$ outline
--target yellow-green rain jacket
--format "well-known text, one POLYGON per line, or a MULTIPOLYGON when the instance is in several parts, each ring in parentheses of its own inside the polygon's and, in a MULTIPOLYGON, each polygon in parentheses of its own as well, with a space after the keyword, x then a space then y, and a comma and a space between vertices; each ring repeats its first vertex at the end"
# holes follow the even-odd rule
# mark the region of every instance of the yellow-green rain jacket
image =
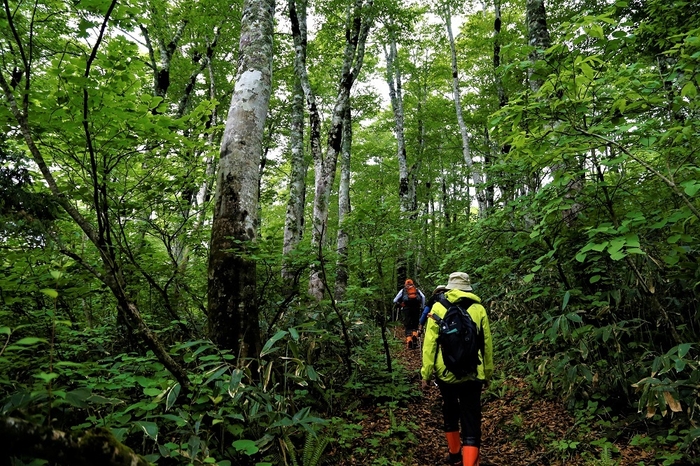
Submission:
MULTIPOLYGON (((480 298, 473 293, 452 289, 445 293, 446 299, 453 303, 465 297, 475 302, 468 308, 468 312, 484 337, 484 347, 483 354, 480 354, 481 363, 477 368, 476 379, 489 381, 493 373, 493 346, 489 323, 485 308, 481 304, 480 298)), ((440 380, 449 383, 457 383, 475 378, 473 374, 460 379, 446 369, 437 341, 439 328, 435 320, 429 317, 426 324, 422 353, 422 361, 421 376, 423 380, 430 380, 434 372, 440 380), (437 350, 437 360, 435 354, 437 350)), ((438 300, 432 307, 431 312, 444 319, 447 310, 438 300)))

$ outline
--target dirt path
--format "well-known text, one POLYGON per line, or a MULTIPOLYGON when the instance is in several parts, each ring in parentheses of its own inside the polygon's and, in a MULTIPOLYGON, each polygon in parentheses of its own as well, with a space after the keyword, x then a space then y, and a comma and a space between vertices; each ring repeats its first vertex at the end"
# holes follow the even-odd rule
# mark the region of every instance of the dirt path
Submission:
MULTIPOLYGON (((482 466, 537 466, 544 465, 579 466, 605 463, 596 459, 604 455, 594 447, 573 442, 580 437, 581 427, 559 402, 536 399, 524 381, 514 378, 499 386, 494 388, 483 397, 482 452, 482 466), (587 459, 581 456, 582 451, 588 451, 587 459)), ((363 412, 366 416, 361 423, 363 440, 362 445, 372 444, 372 438, 380 439, 375 448, 358 448, 356 455, 350 458, 339 460, 337 464, 343 466, 376 464, 422 466, 445 465, 446 443, 442 429, 441 401, 437 387, 432 387, 410 407, 395 407, 389 416, 385 408, 379 407, 363 412), (391 451, 402 452, 393 456, 391 451), (396 426, 407 426, 403 430, 396 426)), ((629 445, 614 445, 619 451, 609 455, 621 466, 644 464, 654 465, 653 454, 629 445)), ((419 371, 421 363, 419 350, 402 350, 394 357, 408 368, 410 380, 417 388, 420 384, 419 371)), ((586 425, 589 441, 596 440, 597 434, 586 425)))

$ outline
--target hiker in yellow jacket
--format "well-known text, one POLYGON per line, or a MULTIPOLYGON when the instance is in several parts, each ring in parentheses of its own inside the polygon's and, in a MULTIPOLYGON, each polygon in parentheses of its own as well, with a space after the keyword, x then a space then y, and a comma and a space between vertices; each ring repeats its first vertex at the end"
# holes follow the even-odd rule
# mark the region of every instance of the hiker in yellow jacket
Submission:
MULTIPOLYGON (((468 299, 471 304, 467 310, 483 339, 483 347, 479 352, 480 362, 475 375, 470 375, 459 378, 447 370, 437 341, 439 333, 437 321, 433 318, 427 319, 423 346, 421 376, 423 390, 429 387, 428 383, 434 374, 443 400, 444 429, 448 445, 448 463, 452 465, 475 466, 479 465, 479 452, 481 441, 481 391, 488 384, 493 372, 493 347, 488 317, 479 297, 473 293, 468 274, 460 271, 450 274, 446 287, 445 298, 451 303, 455 303, 462 299, 468 299)), ((448 311, 439 301, 432 306, 431 313, 442 319, 448 311)))

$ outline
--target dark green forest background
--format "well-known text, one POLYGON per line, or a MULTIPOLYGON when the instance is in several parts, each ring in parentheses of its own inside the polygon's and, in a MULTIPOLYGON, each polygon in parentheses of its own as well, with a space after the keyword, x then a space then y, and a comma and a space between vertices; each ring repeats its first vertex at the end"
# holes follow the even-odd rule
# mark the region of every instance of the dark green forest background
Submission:
MULTIPOLYGON (((496 369, 489 397, 510 377, 524 377, 538 396, 562 399, 580 420, 658 451, 658 464, 690 464, 700 455, 698 403, 700 395, 699 347, 700 143, 700 4, 696 1, 638 0, 549 2, 545 5, 549 44, 532 44, 527 9, 534 1, 416 3, 321 0, 309 3, 308 71, 326 132, 338 86, 348 8, 361 8, 372 21, 362 69, 351 95, 352 137, 349 164, 350 212, 338 223, 339 175, 329 200, 329 218, 322 245, 311 244, 314 165, 305 128, 305 227, 296 247, 283 253, 292 166, 290 143, 295 87, 294 56, 287 2, 277 2, 272 95, 265 134, 256 241, 240 249, 257 271, 255 293, 262 349, 250 359, 210 337, 207 314, 208 264, 216 165, 236 68, 242 4, 234 1, 46 1, 39 4, 4 0, 0 22, 0 352, 0 416, 77 434, 100 427, 156 464, 314 464, 329 442, 344 453, 359 434, 348 414, 360 403, 405 403, 418 394, 392 356, 397 344, 392 337, 391 300, 404 276, 411 276, 427 294, 456 270, 468 272, 493 321, 496 369), (390 44, 398 46, 393 65, 400 70, 410 205, 402 203, 395 115, 386 92, 390 44), (467 162, 455 106, 446 12, 457 18, 455 44, 461 101, 473 167, 467 162), (307 293, 310 270, 320 271, 326 289, 321 301, 307 293), (349 237, 348 249, 339 256, 336 241, 339 228, 349 237), (347 272, 347 287, 337 294, 338 271, 347 272)), ((581 442, 577 452, 598 465, 606 439, 596 444, 581 442)), ((25 450, 15 454, 14 464, 46 464, 25 450)), ((382 464, 401 464, 388 449, 382 464)), ((18 432, 2 427, 5 440, 18 432)))

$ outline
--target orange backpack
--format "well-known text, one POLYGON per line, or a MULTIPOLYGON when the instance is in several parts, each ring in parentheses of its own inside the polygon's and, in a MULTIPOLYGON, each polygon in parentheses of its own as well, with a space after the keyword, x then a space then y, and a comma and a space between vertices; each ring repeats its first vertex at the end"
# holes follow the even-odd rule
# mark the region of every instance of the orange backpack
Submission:
POLYGON ((407 280, 404 287, 403 300, 406 301, 413 301, 419 299, 418 291, 417 289, 411 280, 407 280))

